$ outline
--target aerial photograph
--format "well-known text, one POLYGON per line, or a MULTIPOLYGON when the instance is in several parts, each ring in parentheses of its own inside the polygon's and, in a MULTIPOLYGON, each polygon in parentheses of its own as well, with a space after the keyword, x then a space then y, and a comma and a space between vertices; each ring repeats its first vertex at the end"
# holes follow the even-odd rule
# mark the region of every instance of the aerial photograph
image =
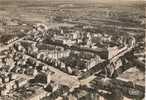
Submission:
POLYGON ((145 1, 141 0, 0 0, 0 100, 145 100, 145 60, 146 62, 145 55, 146 54, 145 47, 146 38, 145 37, 146 25, 145 21, 146 21, 145 1))

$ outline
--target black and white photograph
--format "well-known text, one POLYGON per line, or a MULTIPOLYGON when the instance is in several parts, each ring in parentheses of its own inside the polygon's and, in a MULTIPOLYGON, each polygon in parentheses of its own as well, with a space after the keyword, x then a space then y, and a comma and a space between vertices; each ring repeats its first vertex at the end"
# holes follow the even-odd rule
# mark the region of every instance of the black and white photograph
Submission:
POLYGON ((146 26, 146 0, 0 0, 0 100, 145 100, 145 58, 146 51, 145 50, 145 44, 146 40, 145 36, 146 26))

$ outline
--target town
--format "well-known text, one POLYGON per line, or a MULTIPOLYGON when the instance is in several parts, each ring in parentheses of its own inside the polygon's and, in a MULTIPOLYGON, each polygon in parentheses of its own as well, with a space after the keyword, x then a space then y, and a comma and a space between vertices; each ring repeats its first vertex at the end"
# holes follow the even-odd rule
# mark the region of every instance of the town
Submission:
MULTIPOLYGON (((106 26, 101 26, 95 24, 93 20, 100 20, 95 18, 90 19, 86 18, 64 18, 56 16, 57 17, 50 17, 50 22, 46 23, 38 23, 29 24, 26 22, 20 25, 11 25, 9 27, 16 26, 18 30, 16 32, 12 32, 12 34, 0 34, 0 100, 68 100, 134 100, 132 99, 140 100, 144 100, 144 94, 145 89, 143 77, 144 77, 145 65, 145 50, 144 52, 145 39, 143 34, 144 30, 137 29, 131 28, 126 28, 121 31, 117 31, 113 26, 111 29, 106 26), (137 71, 138 69, 143 76, 141 80, 139 84, 128 79, 122 78, 121 75, 125 74, 126 71, 132 69, 137 71), (92 24, 85 24, 84 22, 90 23, 87 21, 91 21, 92 24), (57 26, 53 26, 54 23, 57 23, 57 26), (138 31, 138 32, 142 34, 134 34, 138 31), (133 31, 134 29, 135 33, 133 31)), ((8 26, 3 23, 2 26, 6 28, 5 33, 11 33, 10 29, 6 31, 8 26)), ((107 14, 107 18, 112 14, 108 11, 104 11, 106 12, 100 14, 107 14)), ((12 22, 17 24, 21 20, 14 22, 16 21, 11 20, 12 22)), ((106 22, 110 22, 112 20, 106 19, 106 22)), ((144 25, 142 20, 139 25, 144 25)), ((139 24, 139 22, 132 22, 134 23, 139 24)))

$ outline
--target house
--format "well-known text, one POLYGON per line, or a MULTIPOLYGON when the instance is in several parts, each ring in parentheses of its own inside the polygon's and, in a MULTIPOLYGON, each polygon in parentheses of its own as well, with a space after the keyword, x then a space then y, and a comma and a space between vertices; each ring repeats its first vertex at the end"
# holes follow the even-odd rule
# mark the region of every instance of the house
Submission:
POLYGON ((28 81, 26 79, 22 78, 21 78, 17 80, 15 80, 15 84, 17 88, 23 87, 26 83, 27 84, 28 81))

